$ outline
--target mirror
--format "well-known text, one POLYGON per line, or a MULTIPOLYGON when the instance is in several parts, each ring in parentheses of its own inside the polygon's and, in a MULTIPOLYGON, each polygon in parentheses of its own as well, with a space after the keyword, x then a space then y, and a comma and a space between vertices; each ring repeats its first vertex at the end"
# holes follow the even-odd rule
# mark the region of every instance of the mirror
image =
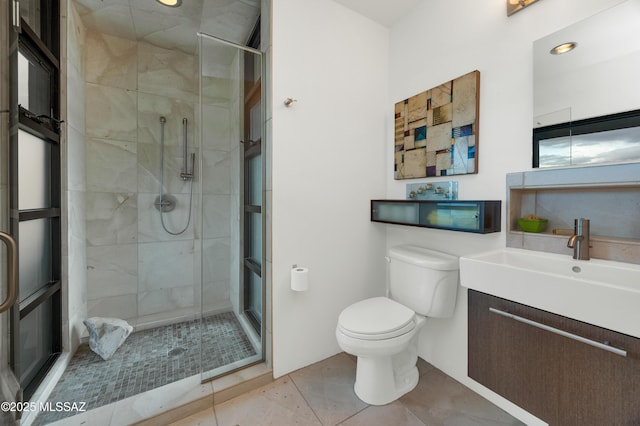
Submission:
POLYGON ((627 0, 602 12, 534 42, 534 167, 564 166, 595 163, 640 161, 640 79, 638 73, 640 60, 640 0, 627 0), (553 48, 567 42, 577 43, 575 49, 563 54, 550 54, 553 48))

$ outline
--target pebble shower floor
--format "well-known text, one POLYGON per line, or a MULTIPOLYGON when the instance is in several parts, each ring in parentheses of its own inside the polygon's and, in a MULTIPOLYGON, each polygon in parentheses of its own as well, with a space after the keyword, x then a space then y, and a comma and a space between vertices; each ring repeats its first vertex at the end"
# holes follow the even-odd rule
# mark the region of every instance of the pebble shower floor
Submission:
MULTIPOLYGON (((133 333, 108 361, 104 361, 89 349, 88 344, 84 344, 79 347, 48 400, 54 403, 61 401, 86 401, 86 409, 90 410, 200 373, 200 320, 193 320, 133 333)), ((257 354, 235 315, 229 312, 203 318, 203 328, 202 347, 211 349, 202 351, 202 371, 207 371, 257 354)), ((45 425, 76 413, 51 411, 41 413, 35 420, 34 425, 45 425)))

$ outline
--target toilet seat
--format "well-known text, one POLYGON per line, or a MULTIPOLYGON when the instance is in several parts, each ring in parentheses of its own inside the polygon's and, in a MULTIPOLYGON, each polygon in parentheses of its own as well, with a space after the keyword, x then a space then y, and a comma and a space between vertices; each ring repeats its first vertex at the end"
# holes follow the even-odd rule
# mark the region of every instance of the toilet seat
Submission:
POLYGON ((344 309, 340 315, 338 321, 338 327, 341 332, 347 336, 358 339, 369 340, 377 340, 390 339, 404 334, 409 332, 415 328, 416 324, 414 320, 415 316, 414 311, 399 303, 385 297, 375 297, 358 302, 344 309))

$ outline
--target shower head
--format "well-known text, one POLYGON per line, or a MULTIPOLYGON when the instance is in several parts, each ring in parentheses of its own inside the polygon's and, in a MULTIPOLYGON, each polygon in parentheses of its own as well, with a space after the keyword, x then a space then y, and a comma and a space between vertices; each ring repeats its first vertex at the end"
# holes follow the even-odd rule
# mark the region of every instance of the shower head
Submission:
POLYGON ((160 119, 160 123, 164 124, 165 122, 166 124, 166 118, 163 116, 161 116, 160 119))

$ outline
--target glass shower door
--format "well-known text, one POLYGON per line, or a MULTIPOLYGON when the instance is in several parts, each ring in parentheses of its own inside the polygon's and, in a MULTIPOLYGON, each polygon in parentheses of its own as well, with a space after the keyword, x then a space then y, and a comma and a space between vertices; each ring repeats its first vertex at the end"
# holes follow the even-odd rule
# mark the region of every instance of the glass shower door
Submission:
POLYGON ((199 95, 201 152, 200 182, 201 188, 199 236, 201 245, 201 309, 202 379, 207 380, 263 360, 264 322, 264 276, 262 272, 263 234, 262 146, 263 122, 262 53, 254 49, 238 45, 201 33, 199 37, 200 85, 199 95))

